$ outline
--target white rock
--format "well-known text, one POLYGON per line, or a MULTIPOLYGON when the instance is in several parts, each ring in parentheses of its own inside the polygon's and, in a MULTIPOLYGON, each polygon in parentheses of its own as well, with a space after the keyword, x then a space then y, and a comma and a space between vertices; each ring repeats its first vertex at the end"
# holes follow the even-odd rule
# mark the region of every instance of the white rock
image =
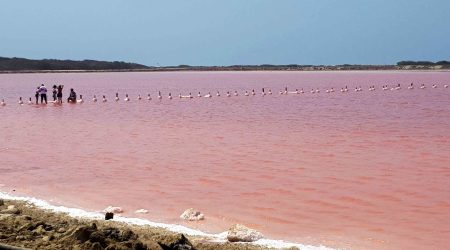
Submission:
POLYGON ((202 220, 204 219, 204 215, 198 211, 197 211, 192 208, 190 208, 186 210, 180 215, 181 220, 182 219, 192 221, 197 221, 202 220))
POLYGON ((7 208, 7 210, 12 210, 16 207, 13 205, 9 205, 7 208))
POLYGON ((123 213, 123 209, 121 207, 117 207, 109 206, 103 210, 103 212, 108 213, 115 213, 113 214, 119 213, 123 213))
POLYGON ((228 241, 233 242, 251 242, 256 241, 263 238, 263 235, 259 232, 253 229, 251 229, 243 225, 239 224, 235 224, 228 230, 227 237, 228 241))
POLYGON ((148 210, 142 209, 138 209, 140 210, 136 210, 135 213, 140 214, 147 214, 148 212, 148 210))

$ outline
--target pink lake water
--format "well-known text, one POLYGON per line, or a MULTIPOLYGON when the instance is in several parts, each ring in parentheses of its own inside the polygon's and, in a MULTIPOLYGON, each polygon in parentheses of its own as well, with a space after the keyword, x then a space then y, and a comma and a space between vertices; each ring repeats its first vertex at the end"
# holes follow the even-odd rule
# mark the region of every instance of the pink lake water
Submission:
POLYGON ((85 73, 63 74, 0 74, 0 99, 4 98, 8 105, 0 108, 0 191, 47 200, 54 204, 82 208, 89 211, 98 211, 110 205, 121 206, 127 216, 144 218, 152 221, 179 224, 213 233, 223 232, 233 223, 241 223, 261 231, 267 238, 346 249, 447 249, 450 245, 450 90, 442 87, 450 82, 450 72, 179 72, 175 73, 85 73), (65 99, 71 87, 85 97, 85 103, 74 105, 17 105, 18 97, 26 99, 34 94, 35 87, 42 82, 65 85, 65 99), (190 206, 206 214, 206 219, 198 223, 181 221, 178 216, 190 206), (213 98, 167 99, 167 93, 187 95, 190 91, 195 96, 199 92, 213 94, 213 98), (279 95, 278 91, 287 86, 291 90, 303 88, 306 92, 298 95, 279 95), (351 89, 348 93, 326 93, 325 89, 333 87, 337 90, 346 85, 351 89), (381 85, 395 86, 398 82, 402 85, 402 90, 382 91, 381 85), (108 103, 90 102, 94 93, 101 101, 101 95, 108 95, 108 103), (274 95, 260 96, 261 87, 273 90, 274 95), (137 215, 132 212, 142 208, 149 210, 147 215, 137 215), (226 91, 239 91, 240 96, 225 97, 226 91), (254 88, 258 95, 246 97, 242 94, 254 88), (113 102, 115 92, 120 92, 121 102, 113 102), (161 91, 165 98, 156 101, 157 91, 161 91), (131 96, 131 102, 122 101, 126 92, 131 96), (362 86, 363 92, 353 92, 354 86, 362 86), (311 88, 320 88, 320 93, 310 94, 311 88), (370 85, 376 85, 376 91, 367 91, 370 85), (147 92, 152 95, 153 101, 146 101, 147 92), (412 81, 416 89, 406 89, 412 81), (143 100, 136 101, 137 94, 143 95, 143 100), (423 83, 427 85, 426 89, 417 88, 423 83), (434 82, 439 88, 430 88, 434 82), (220 90, 221 97, 214 96, 220 90))

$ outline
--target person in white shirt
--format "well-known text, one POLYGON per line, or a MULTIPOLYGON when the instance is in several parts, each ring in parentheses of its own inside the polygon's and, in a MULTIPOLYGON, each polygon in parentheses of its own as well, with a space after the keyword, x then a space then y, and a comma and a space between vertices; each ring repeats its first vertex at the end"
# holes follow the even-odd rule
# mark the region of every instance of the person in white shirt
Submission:
POLYGON ((43 83, 39 89, 39 91, 41 98, 41 105, 45 100, 45 104, 47 104, 47 89, 43 83))

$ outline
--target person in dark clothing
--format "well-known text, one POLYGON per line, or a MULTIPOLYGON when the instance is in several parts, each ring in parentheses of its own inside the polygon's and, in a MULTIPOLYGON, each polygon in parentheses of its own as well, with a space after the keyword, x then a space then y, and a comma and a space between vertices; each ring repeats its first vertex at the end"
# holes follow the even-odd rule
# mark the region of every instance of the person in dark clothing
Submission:
POLYGON ((57 99, 59 104, 62 104, 62 92, 64 85, 59 85, 57 89, 57 99))
POLYGON ((37 87, 37 89, 35 93, 36 104, 38 104, 39 97, 40 93, 40 87, 37 87))
POLYGON ((52 89, 52 93, 53 101, 56 102, 57 98, 57 86, 55 85, 53 85, 52 89))
POLYGON ((74 92, 73 87, 70 91, 69 97, 68 99, 68 103, 76 103, 76 99, 77 97, 75 91, 74 92))

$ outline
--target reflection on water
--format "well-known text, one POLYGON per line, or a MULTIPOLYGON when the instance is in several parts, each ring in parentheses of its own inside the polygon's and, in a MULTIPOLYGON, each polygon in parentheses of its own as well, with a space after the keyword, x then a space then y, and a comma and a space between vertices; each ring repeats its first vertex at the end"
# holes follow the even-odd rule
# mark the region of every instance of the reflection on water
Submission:
POLYGON ((202 211, 207 219, 203 222, 186 225, 212 232, 221 232, 233 223, 240 222, 260 230, 268 237, 307 243, 359 249, 408 249, 422 247, 442 249, 449 245, 450 194, 450 90, 441 87, 450 81, 450 72, 426 73, 355 72, 339 73, 263 72, 193 72, 189 73, 100 73, 78 74, 22 74, 0 75, 0 99, 4 98, 8 105, 0 108, 1 121, 0 138, 0 183, 5 185, 2 190, 16 189, 18 193, 44 198, 68 206, 99 210, 109 205, 122 206, 132 217, 135 209, 145 208, 151 212, 144 218, 171 223, 183 223, 177 218, 186 208, 193 207, 202 211), (65 84, 67 93, 72 87, 87 100, 83 105, 20 106, 16 104, 20 95, 26 100, 33 95, 35 87, 42 82, 53 84, 65 84), (212 98, 177 99, 178 94, 199 93, 212 93, 212 98), (284 96, 277 93, 285 87, 305 90, 304 94, 284 96), (381 91, 381 85, 402 83, 403 89, 396 91, 381 91), (349 85, 349 93, 325 93, 325 88, 337 89, 349 85), (108 103, 89 101, 94 96, 108 95, 108 103), (262 87, 273 90, 274 95, 260 96, 262 87), (136 100, 138 94, 145 97, 149 92, 154 100, 136 100), (239 90, 240 96, 226 97, 225 92, 239 90), (257 95, 247 97, 242 94, 254 88, 257 95), (121 101, 113 102, 115 92, 120 92, 121 101), (126 103, 121 100, 128 93, 132 101, 126 103), (158 90, 164 94, 161 102, 156 99, 158 90), (412 82, 417 85, 413 91, 405 87, 412 82), (353 92, 354 86, 362 86, 363 92, 353 92), (366 91, 371 84, 377 86, 377 91, 366 91), (310 94, 311 88, 319 88, 321 93, 310 94), (429 85, 425 90, 417 88, 422 83, 429 85), (166 99, 169 92, 174 96, 173 100, 166 99), (436 89, 430 87, 433 82, 439 85, 436 89), (217 91, 222 93, 221 97, 214 96, 217 91))

